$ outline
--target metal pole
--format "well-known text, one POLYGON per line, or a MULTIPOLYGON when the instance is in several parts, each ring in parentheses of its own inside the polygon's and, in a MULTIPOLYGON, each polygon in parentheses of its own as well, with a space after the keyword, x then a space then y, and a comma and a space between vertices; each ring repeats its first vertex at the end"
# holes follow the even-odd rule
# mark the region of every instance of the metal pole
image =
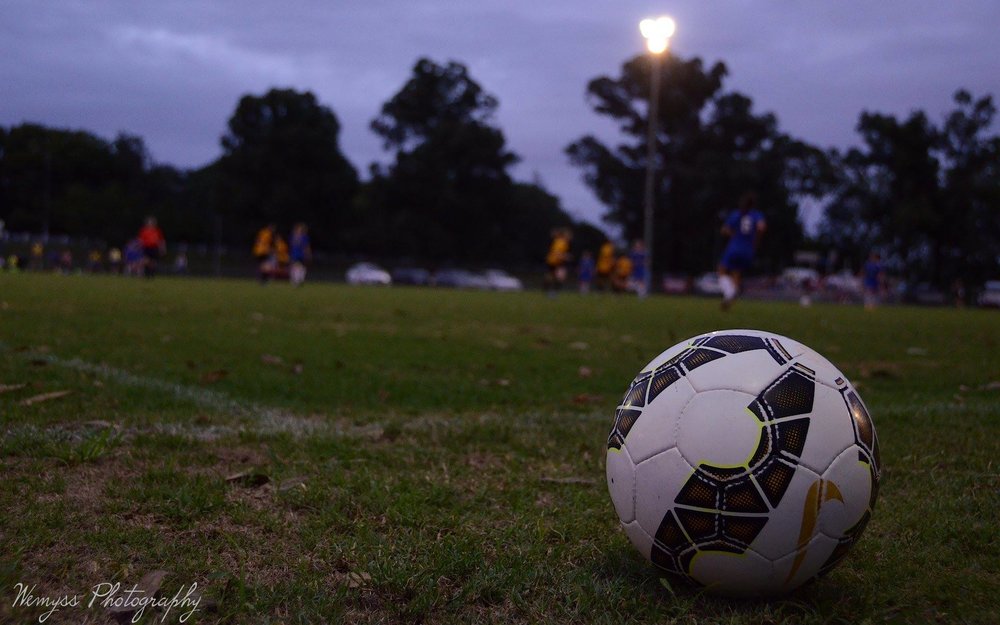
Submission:
POLYGON ((653 282, 652 268, 653 244, 653 221, 654 195, 656 168, 656 145, 661 58, 659 54, 651 54, 651 87, 647 125, 647 164, 644 195, 644 229, 646 293, 651 295, 653 282))

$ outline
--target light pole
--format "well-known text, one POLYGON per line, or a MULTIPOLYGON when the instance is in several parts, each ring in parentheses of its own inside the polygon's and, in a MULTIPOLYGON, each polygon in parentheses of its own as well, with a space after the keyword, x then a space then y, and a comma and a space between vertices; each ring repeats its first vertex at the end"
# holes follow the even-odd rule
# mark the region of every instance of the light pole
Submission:
POLYGON ((661 65, 662 54, 668 50, 670 37, 675 33, 675 22, 670 17, 662 16, 654 19, 645 19, 640 22, 640 32, 645 39, 651 56, 651 88, 647 124, 647 163, 644 196, 645 294, 651 293, 653 283, 652 266, 653 244, 653 218, 656 163, 656 142, 661 65))

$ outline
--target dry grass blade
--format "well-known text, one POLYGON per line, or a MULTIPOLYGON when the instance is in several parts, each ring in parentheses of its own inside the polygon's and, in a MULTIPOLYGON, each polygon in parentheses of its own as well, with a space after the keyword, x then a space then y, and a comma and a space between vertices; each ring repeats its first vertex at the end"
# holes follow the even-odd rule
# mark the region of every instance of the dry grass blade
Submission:
POLYGON ((70 390, 64 390, 60 391, 55 391, 41 394, 30 397, 22 401, 20 405, 29 406, 39 403, 63 397, 72 393, 70 390))

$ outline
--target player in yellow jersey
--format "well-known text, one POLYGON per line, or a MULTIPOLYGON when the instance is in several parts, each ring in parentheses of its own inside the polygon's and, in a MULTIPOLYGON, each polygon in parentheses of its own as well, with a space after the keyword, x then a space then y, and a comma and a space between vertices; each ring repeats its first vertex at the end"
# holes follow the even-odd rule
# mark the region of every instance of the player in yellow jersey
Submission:
POLYGON ((277 236, 275 223, 267 225, 258 232, 255 239, 252 250, 253 255, 258 263, 258 277, 262 284, 266 283, 272 276, 276 268, 275 247, 275 240, 277 236))
POLYGON ((615 248, 613 244, 610 240, 605 240, 599 250, 596 262, 596 279, 595 283, 597 290, 606 291, 612 286, 612 275, 615 264, 615 248))
POLYGON ((559 228, 552 231, 552 241, 546 258, 547 272, 545 277, 544 288, 549 294, 553 294, 562 288, 567 276, 567 264, 571 260, 570 249, 570 242, 573 234, 569 228, 559 228))
POLYGON ((633 263, 627 252, 623 251, 618 257, 615 263, 612 278, 612 288, 614 292, 619 293, 628 292, 633 271, 633 263))

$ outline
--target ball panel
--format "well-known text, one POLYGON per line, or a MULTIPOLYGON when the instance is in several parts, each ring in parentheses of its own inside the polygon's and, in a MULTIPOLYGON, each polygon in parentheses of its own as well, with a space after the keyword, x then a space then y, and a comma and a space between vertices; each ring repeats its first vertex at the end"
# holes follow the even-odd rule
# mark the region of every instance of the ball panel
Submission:
POLYGON ((677 440, 677 430, 681 411, 694 396, 695 392, 685 379, 681 378, 666 388, 652 401, 646 406, 641 415, 636 421, 625 440, 631 458, 637 463, 641 462, 657 454, 675 447, 677 440))
POLYGON ((609 490, 616 512, 623 523, 634 521, 635 511, 635 466, 625 449, 617 450, 609 448, 606 460, 606 474, 609 490))
POLYGON ((784 557, 774 561, 774 572, 770 594, 775 594, 792 590, 818 575, 825 564, 838 546, 839 542, 819 533, 799 549, 784 557))
POLYGON ((809 420, 809 430, 804 442, 800 459, 801 463, 819 474, 824 473, 834 459, 855 442, 854 428, 852 424, 852 420, 841 393, 823 384, 817 384, 815 388, 814 406, 809 420))
POLYGON ((777 349, 784 354, 791 360, 795 360, 801 358, 806 352, 813 352, 808 347, 797 341, 786 336, 769 333, 761 333, 771 339, 777 349))
POLYGON ((718 550, 701 550, 690 561, 691 577, 712 591, 724 595, 741 597, 756 596, 770 593, 773 576, 773 564, 750 549, 741 553, 734 553, 718 550))
POLYGON ((648 559, 653 547, 653 539, 642 528, 635 520, 629 523, 623 523, 622 526, 627 536, 634 547, 648 559))
POLYGON ((836 486, 841 496, 841 505, 830 509, 828 513, 820 515, 820 530, 826 535, 835 539, 857 537, 852 535, 852 530, 863 521, 874 505, 874 500, 877 493, 875 479, 870 461, 861 448, 855 445, 840 454, 823 474, 824 480, 836 486))
MULTIPOLYGON (((815 488, 820 479, 819 475, 802 466, 795 466, 779 461, 783 471, 774 473, 780 476, 782 480, 787 479, 786 486, 776 504, 771 500, 773 508, 764 527, 751 545, 758 554, 770 560, 775 560, 792 552, 802 543, 812 538, 818 531, 817 520, 811 514, 806 505, 810 489, 815 488)), ((771 473, 766 473, 761 477, 754 478, 767 494, 771 488, 767 483, 772 480, 771 473)))
POLYGON ((681 410, 677 440, 677 447, 686 460, 695 468, 704 464, 724 468, 747 466, 758 446, 761 435, 762 422, 746 408, 754 401, 755 397, 746 393, 727 390, 699 392, 681 410))
MULTIPOLYGON (((693 468, 686 462, 677 449, 670 449, 637 464, 635 472, 635 517, 640 526, 651 536, 655 536, 667 511, 674 507, 674 500, 682 487, 693 472, 693 468)), ((643 556, 650 557, 647 551, 643 556)))
MULTIPOLYGON (((753 350, 726 356, 686 373, 686 377, 694 388, 699 391, 732 389, 756 395, 770 382, 775 379, 786 366, 779 364, 767 350, 753 350)), ((733 338, 728 336, 718 338, 733 338)))
POLYGON ((813 350, 803 346, 801 354, 796 357, 795 361, 814 370, 816 381, 835 389, 842 388, 846 383, 847 377, 827 359, 813 350))

